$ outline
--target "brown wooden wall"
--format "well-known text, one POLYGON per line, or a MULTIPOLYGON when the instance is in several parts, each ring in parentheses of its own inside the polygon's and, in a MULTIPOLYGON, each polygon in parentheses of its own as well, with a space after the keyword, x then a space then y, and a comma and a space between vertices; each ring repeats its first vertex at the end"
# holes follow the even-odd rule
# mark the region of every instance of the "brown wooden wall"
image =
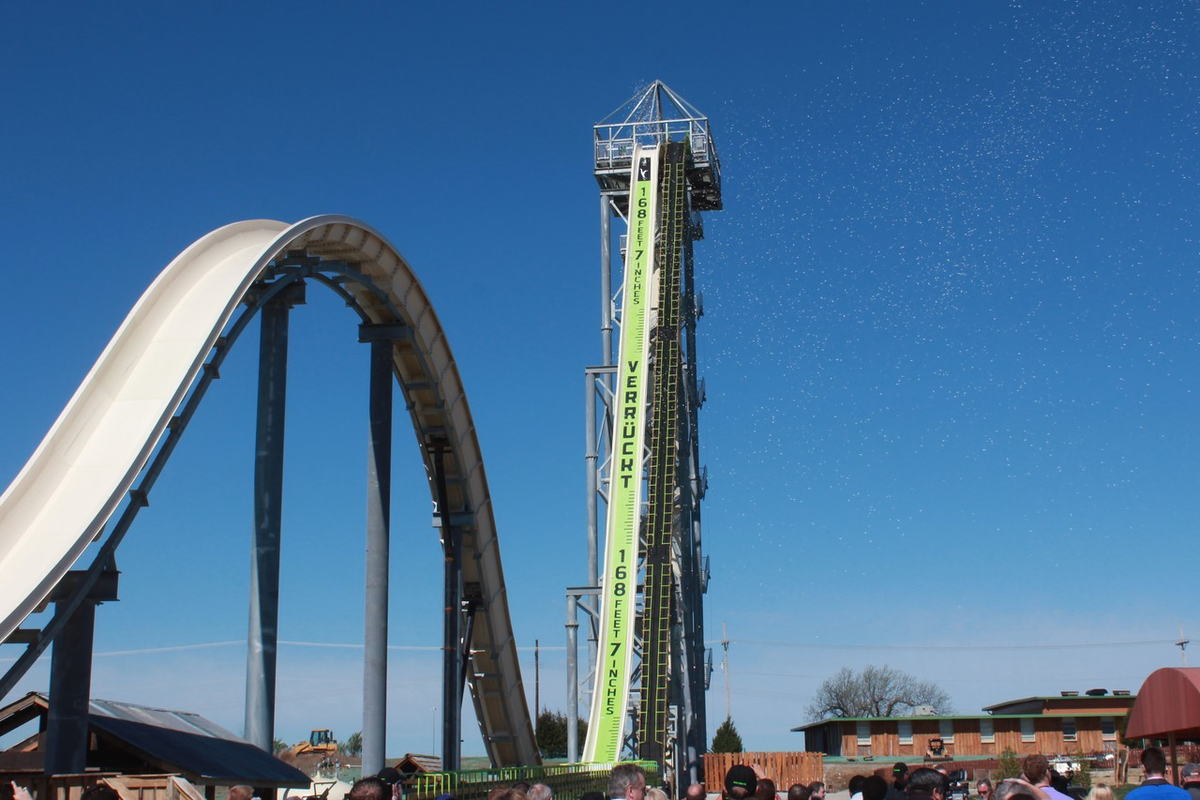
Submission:
MULTIPOLYGON (((1064 741, 1061 717, 1034 718, 1034 742, 1021 742, 1021 719, 993 719, 994 743, 983 743, 978 720, 966 719, 954 720, 954 742, 944 745, 948 755, 978 755, 995 756, 1008 749, 1019 755, 1039 753, 1046 755, 1102 752, 1106 749, 1099 717, 1076 717, 1076 742, 1064 741)), ((897 721, 885 720, 871 722, 871 738, 870 755, 875 758, 886 757, 923 757, 926 753, 931 739, 940 736, 938 719, 912 719, 913 729, 912 744, 900 744, 897 721)), ((842 755, 853 758, 866 756, 866 748, 858 747, 856 722, 842 722, 841 727, 842 755)))
POLYGON ((718 793, 723 791, 725 775, 732 766, 738 764, 761 766, 767 777, 774 781, 779 792, 786 792, 789 787, 797 783, 807 784, 824 780, 823 757, 821 753, 801 752, 747 752, 738 754, 720 753, 704 753, 704 780, 706 792, 718 793))

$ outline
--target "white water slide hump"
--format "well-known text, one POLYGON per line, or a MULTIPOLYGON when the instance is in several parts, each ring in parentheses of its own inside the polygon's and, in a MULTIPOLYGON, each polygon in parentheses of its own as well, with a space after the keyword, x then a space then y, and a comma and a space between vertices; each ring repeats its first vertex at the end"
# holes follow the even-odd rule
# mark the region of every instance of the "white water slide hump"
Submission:
POLYGON ((101 531, 148 460, 247 289, 271 261, 287 250, 300 249, 360 264, 361 272, 386 294, 389 304, 364 289, 352 291, 373 322, 406 324, 413 332, 411 340, 394 348, 394 366, 400 382, 428 387, 406 395, 415 426, 440 426, 450 439, 451 507, 472 511, 474 525, 464 536, 464 581, 480 583, 484 599, 474 627, 472 695, 493 764, 538 764, 511 627, 485 471, 463 387, 436 314, 412 271, 392 246, 370 227, 346 217, 326 216, 290 225, 266 219, 225 226, 201 238, 169 264, 137 302, 27 464, 0 498, 0 641, 4 640, 36 609, 101 531), (431 389, 417 370, 431 370, 438 383, 431 389))

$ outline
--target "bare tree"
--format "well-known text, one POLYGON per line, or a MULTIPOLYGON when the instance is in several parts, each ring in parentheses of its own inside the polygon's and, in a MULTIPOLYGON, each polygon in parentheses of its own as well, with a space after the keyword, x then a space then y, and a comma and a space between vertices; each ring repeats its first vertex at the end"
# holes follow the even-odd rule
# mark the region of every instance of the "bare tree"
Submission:
POLYGON ((949 695, 934 683, 920 680, 902 671, 884 665, 880 667, 868 666, 859 673, 845 667, 823 682, 805 712, 814 721, 828 717, 885 717, 909 715, 918 706, 927 705, 932 707, 935 714, 942 715, 954 713, 949 695))

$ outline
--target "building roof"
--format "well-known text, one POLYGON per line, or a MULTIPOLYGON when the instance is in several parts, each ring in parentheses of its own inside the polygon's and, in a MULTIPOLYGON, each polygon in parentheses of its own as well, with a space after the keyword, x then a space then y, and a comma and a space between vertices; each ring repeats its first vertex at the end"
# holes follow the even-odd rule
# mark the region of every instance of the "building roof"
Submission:
POLYGON ((1077 702, 1088 701, 1093 704, 1098 701, 1127 700, 1131 702, 1136 699, 1136 695, 1130 694, 1122 694, 1108 693, 1103 695, 1089 695, 1085 694, 1073 695, 1056 695, 1034 696, 1001 702, 982 708, 986 711, 1024 703, 1043 703, 1048 701, 1061 702, 1077 702))
MULTIPOLYGON (((128 752, 166 772, 178 772, 195 783, 214 784, 246 783, 258 786, 307 787, 311 781, 306 774, 242 739, 231 732, 195 713, 154 708, 105 700, 91 700, 89 706, 89 729, 101 741, 128 752)), ((9 732, 39 716, 45 717, 50 706, 47 697, 39 693, 31 693, 0 710, 0 734, 9 732)))
POLYGON ((932 715, 856 717, 838 717, 828 718, 789 729, 793 732, 799 732, 831 723, 852 722, 907 721, 973 720, 1021 719, 1026 718, 1040 719, 1041 718, 1056 719, 1064 717, 1075 718, 1102 717, 1113 717, 1111 712, 1074 712, 1069 714, 1046 714, 1042 713, 1008 714, 943 715, 932 715))

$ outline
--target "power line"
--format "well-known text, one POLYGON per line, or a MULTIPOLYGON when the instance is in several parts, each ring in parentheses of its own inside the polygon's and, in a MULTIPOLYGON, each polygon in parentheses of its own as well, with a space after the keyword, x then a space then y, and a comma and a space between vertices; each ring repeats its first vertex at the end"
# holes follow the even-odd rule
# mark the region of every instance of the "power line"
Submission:
POLYGON ((836 644, 751 640, 723 640, 705 642, 711 645, 733 643, 749 646, 798 648, 803 649, 919 651, 960 652, 1000 652, 1034 650, 1061 650, 1160 646, 1164 644, 1178 645, 1173 639, 1160 639, 1137 641, 1063 644, 1013 644, 991 645, 942 645, 920 644, 891 645, 875 644, 836 644))

